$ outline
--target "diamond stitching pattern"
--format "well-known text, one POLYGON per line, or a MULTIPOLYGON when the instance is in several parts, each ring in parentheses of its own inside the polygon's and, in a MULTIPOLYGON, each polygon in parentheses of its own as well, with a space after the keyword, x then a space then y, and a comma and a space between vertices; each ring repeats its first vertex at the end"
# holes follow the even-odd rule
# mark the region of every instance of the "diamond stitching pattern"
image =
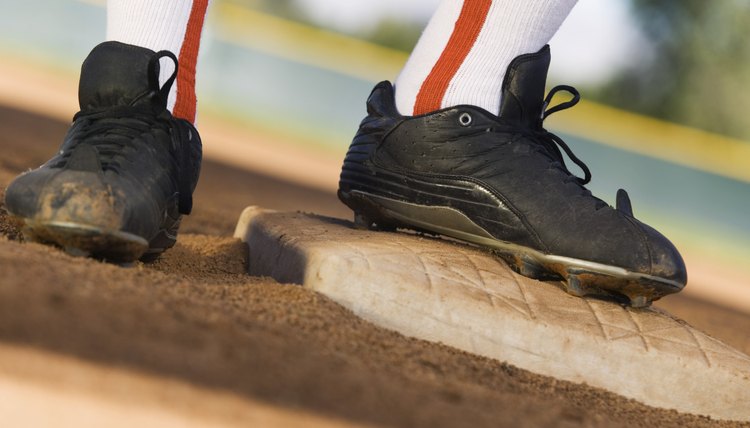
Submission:
MULTIPOLYGON (((337 238, 336 244, 348 249, 348 259, 372 269, 381 269, 391 263, 394 272, 416 269, 425 282, 413 286, 423 286, 432 292, 438 287, 462 287, 483 298, 490 308, 497 309, 502 305, 525 319, 537 319, 543 322, 553 322, 561 318, 574 319, 582 326, 592 326, 604 342, 627 341, 646 352, 657 348, 663 351, 676 348, 693 353, 709 367, 716 365, 718 360, 732 360, 750 365, 750 357, 656 310, 635 310, 607 302, 570 296, 554 285, 530 279, 516 274, 500 259, 471 247, 444 241, 399 233, 397 238, 385 244, 379 239, 371 239, 375 234, 382 238, 384 232, 352 231, 347 239, 337 238)), ((285 225, 295 224, 299 230, 275 230, 277 236, 287 233, 302 237, 306 244, 330 243, 328 234, 303 222, 285 222, 285 225)))

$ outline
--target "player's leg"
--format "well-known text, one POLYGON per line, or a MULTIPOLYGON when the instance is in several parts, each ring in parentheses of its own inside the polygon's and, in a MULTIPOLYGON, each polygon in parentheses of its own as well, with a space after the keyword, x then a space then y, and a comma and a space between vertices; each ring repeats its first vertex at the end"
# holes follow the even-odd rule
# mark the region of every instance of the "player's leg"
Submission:
POLYGON ((339 198, 355 211, 355 219, 362 225, 380 228, 404 227, 438 233, 492 248, 522 274, 537 278, 563 279, 569 292, 576 295, 601 294, 624 297, 634 306, 644 306, 663 295, 679 291, 687 281, 684 263, 673 245, 656 231, 634 218, 626 192, 619 192, 615 209, 592 195, 585 185, 591 178, 587 168, 561 139, 543 128, 543 119, 551 113, 574 106, 580 97, 573 87, 554 87, 545 99, 544 90, 551 52, 546 44, 573 5, 574 1, 536 0, 444 0, 393 88, 389 82, 378 83, 368 100, 368 115, 354 139, 344 162, 339 187, 339 198), (573 99, 550 107, 551 95, 560 91, 568 91, 573 99), (576 177, 566 166, 564 154, 584 172, 584 178, 576 177))
MULTIPOLYGON (((179 66, 178 77, 169 94, 168 109, 177 117, 194 122, 196 106, 195 85, 197 59, 205 16, 210 0, 173 0, 163 1, 141 0, 107 0, 107 40, 120 42, 145 48, 155 51, 167 50, 178 56, 179 66)), ((162 68, 160 80, 164 82, 172 71, 168 66, 162 68)))
POLYGON ((96 46, 82 64, 79 88, 80 107, 58 153, 41 167, 17 177, 6 190, 5 205, 8 211, 24 223, 24 234, 27 239, 56 244, 75 254, 86 254, 121 262, 153 258, 174 244, 181 217, 191 211, 193 191, 197 183, 201 161, 201 141, 192 123, 195 117, 195 65, 207 0, 171 0, 167 1, 109 0, 108 5, 108 41, 96 46))
POLYGON ((404 68, 395 83, 397 107, 402 114, 417 115, 434 111, 441 108, 464 104, 480 107, 494 114, 498 114, 502 93, 502 83, 507 68, 513 59, 522 54, 537 52, 549 42, 578 0, 449 0, 442 2, 430 21, 404 68))

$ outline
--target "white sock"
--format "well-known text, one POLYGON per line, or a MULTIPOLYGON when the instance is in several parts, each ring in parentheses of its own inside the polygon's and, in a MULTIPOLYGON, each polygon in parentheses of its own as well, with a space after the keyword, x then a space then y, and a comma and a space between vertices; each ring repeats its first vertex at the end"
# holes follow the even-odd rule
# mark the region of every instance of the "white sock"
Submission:
POLYGON ((501 86, 507 67, 516 56, 537 51, 547 44, 578 0, 443 0, 433 16, 406 64, 395 83, 397 109, 404 115, 417 115, 461 104, 468 104, 483 108, 494 114, 498 114, 501 100, 501 86))
MULTIPOLYGON (((169 50, 179 58, 179 73, 178 78, 169 95, 168 108, 177 116, 193 122, 195 118, 196 101, 195 96, 195 79, 197 56, 203 24, 209 0, 107 0, 107 39, 147 48, 155 51, 169 50)), ((163 83, 174 70, 163 60, 160 79, 163 83)))

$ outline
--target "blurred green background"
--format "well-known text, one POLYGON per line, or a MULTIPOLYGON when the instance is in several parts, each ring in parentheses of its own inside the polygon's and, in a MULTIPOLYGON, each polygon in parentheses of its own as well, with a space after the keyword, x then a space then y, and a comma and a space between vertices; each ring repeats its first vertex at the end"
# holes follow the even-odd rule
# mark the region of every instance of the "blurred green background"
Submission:
MULTIPOLYGON (((745 156, 750 138, 749 104, 750 46, 745 40, 750 18, 749 0, 581 0, 551 43, 553 58, 549 84, 573 83, 590 103, 575 116, 571 109, 556 116, 550 127, 562 135, 593 172, 592 191, 612 204, 616 190, 622 186, 630 192, 636 215, 664 232, 677 243, 741 266, 750 261, 750 160, 745 156), (632 112, 710 132, 697 133, 623 113, 632 112), (638 138, 637 131, 648 132, 647 138, 638 138)), ((341 156, 364 113, 364 100, 377 80, 394 79, 439 0, 213 0, 204 34, 198 77, 199 115, 215 115, 253 125, 258 130, 341 156)), ((27 59, 44 67, 74 73, 91 48, 106 37, 104 0, 0 0, 0 55, 27 59)))

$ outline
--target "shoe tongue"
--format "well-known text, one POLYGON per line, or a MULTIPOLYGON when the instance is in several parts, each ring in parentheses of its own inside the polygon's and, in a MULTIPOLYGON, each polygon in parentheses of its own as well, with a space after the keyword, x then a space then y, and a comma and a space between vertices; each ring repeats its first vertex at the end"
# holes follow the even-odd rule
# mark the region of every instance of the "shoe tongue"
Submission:
POLYGON ((151 62, 156 53, 148 49, 113 41, 102 43, 95 47, 83 63, 79 86, 79 102, 81 110, 96 108, 117 106, 150 104, 159 107, 166 108, 166 102, 159 89, 159 60, 151 62))
POLYGON ((526 127, 541 127, 541 118, 544 100, 544 94, 548 69, 551 60, 549 45, 545 45, 541 50, 535 53, 521 55, 515 58, 508 67, 503 83, 502 99, 499 116, 504 119, 519 122, 526 127))

